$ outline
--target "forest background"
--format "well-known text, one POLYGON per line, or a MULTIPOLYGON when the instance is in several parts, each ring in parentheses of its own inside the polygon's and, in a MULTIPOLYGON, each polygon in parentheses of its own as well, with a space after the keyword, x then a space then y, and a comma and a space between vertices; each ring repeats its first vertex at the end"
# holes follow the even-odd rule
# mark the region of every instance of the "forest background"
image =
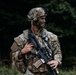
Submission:
POLYGON ((14 37, 15 37, 22 33, 22 31, 28 28, 30 28, 30 25, 27 20, 27 14, 31 8, 39 6, 41 6, 45 8, 47 14, 46 25, 47 30, 48 30, 56 34, 57 35, 58 35, 61 46, 62 54, 63 57, 62 62, 62 68, 68 68, 68 69, 76 67, 76 42, 75 44, 76 38, 76 0, 0 0, 0 61, 2 61, 2 63, 6 63, 8 66, 11 60, 10 57, 10 52, 11 52, 10 48, 14 40, 13 41, 14 37))

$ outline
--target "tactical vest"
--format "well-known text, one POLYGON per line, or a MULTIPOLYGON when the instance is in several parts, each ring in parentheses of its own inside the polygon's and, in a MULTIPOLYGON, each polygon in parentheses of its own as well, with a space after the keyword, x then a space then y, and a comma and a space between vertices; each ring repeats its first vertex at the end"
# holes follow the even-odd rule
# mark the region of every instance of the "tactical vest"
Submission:
MULTIPOLYGON (((37 72, 46 72, 46 71, 49 71, 47 70, 47 65, 44 63, 40 66, 37 69, 33 64, 36 63, 39 59, 37 55, 33 55, 33 54, 31 54, 31 52, 25 54, 25 63, 27 64, 27 69, 29 69, 31 72, 33 72, 33 73, 37 73, 37 72)), ((28 39, 30 37, 28 36, 28 32, 29 32, 28 30, 23 31, 23 34, 20 35, 14 39, 17 45, 16 47, 14 46, 14 49, 13 49, 13 46, 10 48, 14 51, 12 51, 13 53, 16 52, 15 55, 17 52, 20 51, 24 46, 28 39), (17 50, 19 50, 17 51, 17 50)), ((52 33, 47 31, 47 30, 44 29, 43 32, 41 33, 41 35, 36 35, 37 39, 39 40, 39 42, 44 47, 45 45, 44 45, 44 40, 42 39, 42 36, 46 36, 46 33, 48 35, 49 41, 48 41, 51 46, 51 49, 54 50, 52 46, 52 42, 54 42, 57 37, 57 36, 51 33, 52 33)), ((26 65, 24 63, 23 64, 21 60, 19 61, 18 59, 15 58, 16 59, 16 62, 15 63, 17 67, 23 70, 25 69, 26 70, 26 66, 24 67, 23 65, 26 65), (19 63, 22 63, 22 65, 23 67, 22 68, 20 68, 21 67, 21 65, 19 65, 19 63), (23 69, 23 68, 25 68, 23 69), (18 60, 18 61, 17 60, 18 60)), ((49 52, 52 53, 52 51, 49 52)), ((25 72, 24 70, 23 72, 25 72)), ((35 49, 34 49, 35 50, 35 49)))

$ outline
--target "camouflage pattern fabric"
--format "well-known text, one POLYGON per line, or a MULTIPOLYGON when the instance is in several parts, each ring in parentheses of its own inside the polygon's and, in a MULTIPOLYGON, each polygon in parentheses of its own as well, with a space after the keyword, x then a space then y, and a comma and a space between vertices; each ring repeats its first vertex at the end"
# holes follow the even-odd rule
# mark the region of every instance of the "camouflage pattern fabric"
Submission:
MULTIPOLYGON (((48 71, 47 68, 46 64, 44 62, 40 67, 36 68, 33 64, 38 60, 40 59, 35 55, 30 54, 32 53, 26 53, 25 56, 25 62, 29 64, 24 64, 23 61, 23 59, 20 59, 19 61, 18 56, 19 52, 20 52, 26 43, 28 38, 29 38, 28 35, 28 30, 24 30, 26 31, 23 31, 23 33, 14 39, 15 41, 13 45, 11 46, 12 54, 12 61, 14 61, 16 66, 18 69, 20 71, 26 75, 26 73, 25 73, 26 71, 27 69, 32 72, 32 73, 36 75, 36 73, 43 73, 48 71)), ((54 52, 54 59, 58 61, 60 66, 62 58, 62 55, 59 42, 57 36, 54 34, 50 32, 45 29, 41 30, 41 32, 38 36, 37 34, 36 36, 39 41, 39 42, 42 46, 43 48, 45 46, 44 43, 43 39, 41 37, 46 35, 44 34, 47 34, 49 39, 49 41, 48 41, 51 47, 51 48, 54 52)), ((51 53, 52 53, 51 49, 50 52, 51 53)), ((29 73, 28 75, 30 75, 29 73)))
POLYGON ((29 21, 31 20, 35 20, 39 17, 42 16, 46 16, 48 14, 45 14, 45 12, 43 8, 39 7, 38 8, 34 8, 30 10, 27 16, 29 21))

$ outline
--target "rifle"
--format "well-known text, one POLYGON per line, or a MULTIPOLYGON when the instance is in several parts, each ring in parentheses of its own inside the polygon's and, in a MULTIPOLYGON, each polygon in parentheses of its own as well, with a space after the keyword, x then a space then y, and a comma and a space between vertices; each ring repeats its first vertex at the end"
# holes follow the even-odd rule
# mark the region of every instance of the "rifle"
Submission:
POLYGON ((57 73, 55 69, 52 69, 52 67, 50 67, 50 65, 47 64, 47 62, 53 60, 52 54, 50 54, 50 52, 46 46, 45 48, 41 46, 38 40, 32 31, 29 33, 29 37, 30 37, 30 42, 34 43, 37 49, 37 52, 35 52, 34 50, 31 51, 32 54, 35 54, 38 55, 39 58, 41 61, 42 62, 41 64, 37 62, 37 63, 34 64, 34 66, 36 66, 38 68, 42 63, 46 63, 47 64, 47 69, 48 69, 49 75, 57 75, 57 73), (40 64, 40 65, 39 64, 40 64), (36 65, 37 65, 37 66, 36 65))

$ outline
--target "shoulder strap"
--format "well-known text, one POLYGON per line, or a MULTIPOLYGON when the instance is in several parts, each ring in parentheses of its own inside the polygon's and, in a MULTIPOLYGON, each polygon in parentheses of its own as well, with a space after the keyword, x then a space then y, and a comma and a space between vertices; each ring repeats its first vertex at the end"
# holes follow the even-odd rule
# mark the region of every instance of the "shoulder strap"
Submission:
POLYGON ((54 51, 51 47, 51 40, 48 39, 52 39, 48 37, 53 34, 50 32, 50 35, 48 35, 48 31, 46 30, 44 30, 42 36, 43 41, 44 39, 44 43, 46 47, 47 49, 48 47, 48 51, 50 48, 51 51, 52 59, 54 59, 54 51), (50 45, 49 43, 50 40, 50 45))

